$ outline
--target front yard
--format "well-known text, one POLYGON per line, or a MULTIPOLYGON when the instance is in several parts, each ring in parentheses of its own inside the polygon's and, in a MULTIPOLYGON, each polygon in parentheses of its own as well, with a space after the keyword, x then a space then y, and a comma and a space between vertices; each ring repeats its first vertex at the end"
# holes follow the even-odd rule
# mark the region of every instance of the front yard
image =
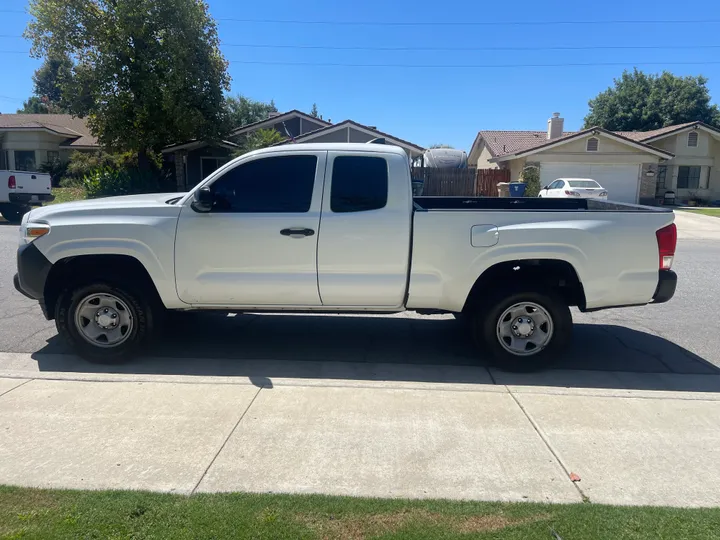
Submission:
POLYGON ((720 208, 700 208, 696 209, 684 209, 684 211, 716 217, 720 217, 720 208))
POLYGON ((677 540, 714 537, 720 529, 720 509, 680 509, 645 507, 613 507, 588 503, 562 505, 389 499, 361 499, 312 495, 244 494, 207 494, 188 496, 141 492, 43 490, 0 486, 0 538, 10 539, 119 538, 148 539, 240 538, 267 539, 327 539, 360 540, 373 538, 394 539, 507 539, 524 540, 561 538, 565 540, 642 539, 670 538, 677 540))
POLYGON ((57 204, 85 199, 87 196, 85 189, 80 187, 68 187, 64 188, 53 188, 52 192, 56 199, 48 204, 57 204))

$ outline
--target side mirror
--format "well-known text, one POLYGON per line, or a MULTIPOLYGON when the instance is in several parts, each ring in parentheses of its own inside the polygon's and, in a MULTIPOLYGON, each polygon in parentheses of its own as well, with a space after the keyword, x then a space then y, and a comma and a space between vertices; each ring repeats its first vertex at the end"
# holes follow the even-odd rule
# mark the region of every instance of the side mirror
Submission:
POLYGON ((549 186, 547 184, 546 186, 544 186, 540 189, 544 190, 547 190, 549 186))
POLYGON ((194 192, 194 199, 191 204, 191 208, 195 211, 199 213, 207 213, 211 211, 213 203, 213 196, 211 191, 209 187, 203 187, 194 192))

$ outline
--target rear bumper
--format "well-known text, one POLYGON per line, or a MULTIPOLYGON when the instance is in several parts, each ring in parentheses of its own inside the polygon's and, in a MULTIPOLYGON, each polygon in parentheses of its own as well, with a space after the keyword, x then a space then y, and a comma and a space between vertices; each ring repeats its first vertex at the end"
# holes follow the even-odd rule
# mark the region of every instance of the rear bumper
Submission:
POLYGON ((23 204, 38 205, 44 202, 49 202, 54 200, 55 196, 51 194, 47 193, 42 194, 22 193, 9 193, 9 202, 16 204, 23 204))
POLYGON ((671 270, 659 270, 659 279, 657 287, 653 297, 653 303, 663 303, 669 301, 674 295, 677 283, 677 274, 671 270))

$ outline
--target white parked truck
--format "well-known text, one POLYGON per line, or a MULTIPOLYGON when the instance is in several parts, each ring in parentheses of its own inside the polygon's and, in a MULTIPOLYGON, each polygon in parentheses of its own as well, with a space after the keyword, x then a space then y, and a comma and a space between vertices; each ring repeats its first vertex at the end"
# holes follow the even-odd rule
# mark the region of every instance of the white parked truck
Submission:
POLYGON ((23 215, 29 211, 32 206, 39 206, 44 202, 53 201, 54 197, 51 193, 51 175, 34 172, 0 170, 0 214, 11 223, 20 223, 23 215))
POLYGON ((402 149, 384 144, 295 144, 253 151, 219 168, 187 194, 154 194, 81 201, 33 210, 23 218, 15 284, 20 292, 39 301, 47 319, 55 319, 58 330, 86 359, 102 362, 119 361, 136 352, 168 310, 279 311, 339 313, 391 313, 403 311, 462 314, 469 322, 476 340, 500 366, 511 369, 534 369, 553 361, 570 340, 572 328, 570 305, 584 311, 668 301, 675 292, 676 276, 671 269, 676 241, 674 214, 669 210, 583 199, 412 197, 409 161, 402 149))

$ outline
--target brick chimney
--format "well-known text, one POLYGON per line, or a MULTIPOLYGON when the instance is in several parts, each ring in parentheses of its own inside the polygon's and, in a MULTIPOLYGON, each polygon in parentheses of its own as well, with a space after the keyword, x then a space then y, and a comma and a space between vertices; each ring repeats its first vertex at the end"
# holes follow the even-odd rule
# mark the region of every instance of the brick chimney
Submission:
POLYGON ((564 123, 564 119, 560 117, 560 113, 556 112, 552 114, 552 118, 548 119, 547 139, 555 139, 561 137, 563 134, 564 123))

